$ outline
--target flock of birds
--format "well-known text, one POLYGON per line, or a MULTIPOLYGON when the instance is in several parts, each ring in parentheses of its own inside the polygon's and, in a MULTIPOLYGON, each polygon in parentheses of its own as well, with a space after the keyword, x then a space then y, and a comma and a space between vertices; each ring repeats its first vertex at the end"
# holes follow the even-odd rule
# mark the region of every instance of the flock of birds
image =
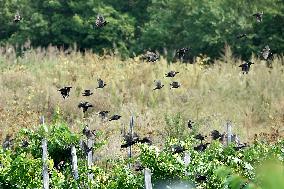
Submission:
MULTIPOLYGON (((139 137, 137 133, 132 134, 123 132, 125 133, 123 135, 125 143, 121 145, 121 148, 127 148, 138 143, 152 144, 152 142, 149 138, 145 137, 143 138, 139 137)), ((194 147, 194 150, 201 152, 205 150, 210 143, 204 143, 205 138, 208 137, 198 134, 193 137, 201 143, 194 147)), ((107 115, 111 112, 107 110, 103 110, 98 113, 102 120, 115 121, 120 119, 122 115, 114 114, 110 117, 107 115)), ((156 62, 160 57, 158 53, 150 51, 148 51, 141 57, 148 62, 156 62)), ((185 56, 190 52, 191 48, 187 47, 185 48, 181 48, 177 50, 175 55, 182 63, 185 56)), ((104 17, 99 14, 96 19, 94 26, 94 28, 101 28, 105 27, 108 23, 104 17)), ((213 130, 211 133, 212 140, 219 140, 222 142, 226 141, 226 133, 221 134, 218 130, 213 130)), ((260 53, 264 60, 268 60, 272 59, 273 55, 268 45, 264 47, 260 53)), ((69 97, 72 87, 70 86, 65 86, 58 90, 65 101, 69 97)), ((81 101, 78 105, 78 109, 82 109, 84 116, 90 107, 91 108, 94 106, 89 102, 85 101, 81 101)), ((88 139, 96 136, 96 130, 90 130, 86 125, 82 132, 88 139)), ((247 61, 240 65, 243 74, 248 74, 248 73, 253 62, 247 61)), ((3 143, 3 148, 7 148, 11 146, 13 140, 10 135, 7 135, 3 143)), ((179 145, 174 145, 172 149, 172 153, 183 153, 186 149, 179 145)), ((152 90, 159 90, 163 88, 165 84, 162 84, 161 80, 154 80, 155 86, 152 90)), ((262 22, 263 18, 263 12, 258 12, 253 15, 258 23, 262 22)), ((96 89, 103 89, 107 85, 100 77, 97 81, 98 85, 96 89)), ((165 74, 165 77, 170 78, 174 78, 179 72, 172 70, 165 74)), ((231 137, 233 137, 237 143, 236 150, 239 150, 247 146, 246 144, 242 144, 238 141, 235 135, 231 137)), ((83 141, 81 141, 81 146, 86 154, 93 148, 89 148, 87 144, 83 141)), ((86 97, 90 96, 94 94, 91 89, 87 89, 82 92, 82 96, 86 97)), ((178 82, 174 81, 170 84, 170 88, 173 89, 179 88, 182 85, 178 82)), ((18 11, 14 17, 14 22, 19 23, 23 19, 18 11)), ((187 124, 188 128, 192 130, 194 123, 190 119, 187 124)), ((247 38, 247 34, 243 33, 237 36, 238 39, 247 38)), ((24 140, 22 146, 26 147, 29 145, 28 141, 24 140)), ((206 176, 199 175, 199 179, 202 180, 206 179, 206 176)))

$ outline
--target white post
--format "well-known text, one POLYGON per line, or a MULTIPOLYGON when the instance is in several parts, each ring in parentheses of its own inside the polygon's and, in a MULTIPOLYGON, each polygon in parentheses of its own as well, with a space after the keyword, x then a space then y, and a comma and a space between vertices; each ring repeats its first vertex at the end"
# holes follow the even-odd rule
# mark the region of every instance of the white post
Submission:
MULTIPOLYGON (((191 161, 190 153, 187 151, 185 151, 184 157, 184 161, 185 169, 187 169, 187 168, 189 165, 191 161)), ((186 170, 185 171, 185 175, 189 175, 188 171, 186 170)))
MULTIPOLYGON (((134 130, 133 131, 134 123, 134 119, 132 115, 130 122, 130 130, 131 140, 133 140, 134 130)), ((128 153, 130 159, 132 156, 132 147, 130 144, 129 151, 129 155, 128 153)))
POLYGON ((76 150, 75 146, 74 145, 71 147, 72 163, 72 170, 75 181, 76 180, 79 178, 78 171, 77 159, 76 150))
MULTIPOLYGON (((43 177, 43 187, 44 189, 48 189, 49 187, 49 182, 48 165, 47 163, 48 159, 48 152, 47 143, 47 139, 44 137, 42 140, 42 155, 43 167, 42 171, 43 177)), ((44 125, 44 116, 41 116, 40 119, 41 124, 44 125)))
POLYGON ((227 124, 227 145, 229 145, 231 143, 232 139, 232 126, 230 121, 228 121, 227 124))
MULTIPOLYGON (((89 138, 91 139, 87 139, 87 146, 89 150, 88 151, 87 155, 87 159, 88 169, 92 169, 91 168, 93 165, 93 155, 92 151, 94 150, 92 150, 93 144, 93 139, 89 138)), ((88 173, 88 177, 89 181, 93 180, 93 175, 92 173, 88 173)))
POLYGON ((144 177, 145 185, 145 189, 152 189, 151 177, 151 173, 150 169, 146 168, 144 170, 144 177))

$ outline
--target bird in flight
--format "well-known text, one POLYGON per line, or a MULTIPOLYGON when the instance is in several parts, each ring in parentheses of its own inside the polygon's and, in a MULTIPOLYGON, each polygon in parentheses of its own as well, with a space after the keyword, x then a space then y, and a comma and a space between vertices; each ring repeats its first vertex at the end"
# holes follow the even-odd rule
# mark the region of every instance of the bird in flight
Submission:
POLYGON ((165 77, 176 77, 174 76, 180 72, 171 71, 167 73, 166 72, 165 77))
POLYGON ((158 60, 159 58, 159 54, 155 53, 156 52, 147 51, 145 55, 142 56, 142 59, 146 59, 147 62, 154 62, 158 60))
POLYGON ((17 23, 21 21, 22 19, 22 18, 18 11, 17 12, 14 17, 14 22, 17 23))
POLYGON ((95 24, 97 28, 101 28, 105 26, 107 25, 105 24, 109 24, 108 23, 102 15, 98 14, 96 20, 95 24))
POLYGON ((182 85, 178 82, 175 81, 170 84, 172 90, 173 87, 174 88, 178 88, 182 85))
POLYGON ((91 103, 87 102, 80 102, 78 106, 78 108, 82 108, 84 114, 90 107, 94 107, 93 106, 91 103))
POLYGON ((251 64, 255 64, 249 61, 247 62, 245 62, 238 67, 241 67, 242 69, 243 74, 245 74, 246 73, 247 75, 250 69, 251 64))
POLYGON ((99 88, 103 88, 107 85, 103 80, 99 78, 98 80, 97 78, 98 85, 97 90, 99 88))
POLYGON ((258 13, 253 13, 255 14, 251 15, 255 17, 257 22, 262 22, 263 18, 263 12, 256 12, 258 13))
POLYGON ((266 60, 271 59, 273 55, 273 53, 271 53, 271 50, 267 44, 262 50, 261 53, 262 57, 266 60))
POLYGON ((90 96, 94 93, 90 91, 92 90, 84 90, 84 93, 83 91, 82 96, 90 96))
POLYGON ((178 59, 183 60, 183 59, 187 52, 188 52, 192 49, 190 48, 182 48, 177 50, 176 51, 176 57, 177 55, 178 59))
POLYGON ((101 111, 99 112, 98 113, 98 114, 102 119, 106 119, 108 115, 109 111, 101 111))
POLYGON ((111 116, 109 120, 110 121, 118 120, 122 117, 120 115, 116 115, 116 114, 112 116, 111 116))
POLYGON ((161 82, 160 80, 155 81, 157 80, 153 81, 155 82, 155 88, 152 90, 157 90, 158 88, 158 90, 163 88, 164 86, 161 82))
POLYGON ((90 130, 88 126, 86 125, 83 129, 82 134, 83 132, 83 136, 84 134, 88 139, 91 138, 95 137, 96 135, 96 134, 95 130, 90 130))
POLYGON ((64 87, 58 90, 58 92, 59 90, 62 96, 64 100, 65 99, 69 97, 70 91, 72 87, 67 86, 69 87, 64 87))

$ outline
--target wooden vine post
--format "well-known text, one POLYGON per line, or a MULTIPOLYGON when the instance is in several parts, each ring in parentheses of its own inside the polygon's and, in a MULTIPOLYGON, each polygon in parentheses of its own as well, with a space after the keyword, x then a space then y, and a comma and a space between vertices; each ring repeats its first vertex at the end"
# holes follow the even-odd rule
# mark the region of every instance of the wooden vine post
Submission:
POLYGON ((231 121, 227 121, 226 127, 227 131, 227 145, 229 145, 232 141, 232 126, 231 121))
MULTIPOLYGON (((94 141, 93 138, 87 138, 87 146, 89 150, 88 149, 87 156, 87 161, 88 169, 92 169, 91 168, 93 165, 93 145, 94 141)), ((89 172, 88 173, 88 177, 89 181, 92 181, 93 179, 93 173, 89 172)))
POLYGON ((72 171, 74 179, 77 180, 79 178, 78 169, 77 160, 76 149, 74 145, 73 144, 71 148, 72 164, 72 171))
MULTIPOLYGON (((131 116, 130 123, 130 128, 129 132, 130 134, 131 140, 133 140, 134 130, 133 131, 134 127, 134 118, 135 117, 131 116)), ((129 148, 129 152, 128 155, 130 159, 132 156, 132 145, 130 145, 129 148)))
POLYGON ((144 177, 145 185, 145 189, 152 189, 151 177, 151 173, 150 169, 146 168, 144 170, 144 177))

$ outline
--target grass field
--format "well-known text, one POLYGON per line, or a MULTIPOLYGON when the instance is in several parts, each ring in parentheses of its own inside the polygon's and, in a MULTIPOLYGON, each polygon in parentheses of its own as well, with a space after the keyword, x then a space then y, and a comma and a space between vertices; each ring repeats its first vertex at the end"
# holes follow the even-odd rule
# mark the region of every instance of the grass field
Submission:
POLYGON ((185 64, 179 63, 169 64, 163 59, 153 64, 143 62, 137 59, 122 61, 116 56, 98 56, 90 52, 83 54, 73 51, 67 53, 51 47, 46 50, 36 49, 27 51, 18 59, 12 49, 7 47, 0 50, 0 130, 2 140, 8 134, 15 133, 21 128, 31 128, 38 124, 40 115, 44 115, 47 121, 51 121, 55 112, 59 110, 75 132, 80 131, 84 124, 103 132, 109 141, 107 150, 111 148, 119 150, 121 138, 120 134, 123 127, 128 128, 129 120, 131 115, 135 115, 135 132, 143 136, 148 136, 152 138, 155 144, 161 144, 167 135, 174 131, 182 135, 189 132, 186 125, 188 119, 193 120, 200 131, 207 134, 214 129, 224 130, 226 121, 231 120, 233 124, 233 131, 238 134, 243 141, 250 141, 256 133, 267 132, 277 129, 281 132, 284 128, 284 57, 276 57, 272 63, 272 68, 268 68, 265 62, 253 57, 251 61, 255 62, 249 74, 242 74, 238 66, 242 60, 232 58, 228 50, 221 60, 216 60, 214 65, 210 66, 203 64, 202 58, 197 58, 194 64, 185 64), (110 114, 122 114, 121 120, 114 122, 102 122, 96 113, 102 110, 110 110, 110 114), (87 117, 83 119, 81 110, 77 106, 82 99, 90 102, 95 106, 88 111, 87 117), (64 101, 57 90, 65 85, 69 85, 73 87, 69 98, 64 101), (173 117, 177 117, 178 112, 181 116, 183 121, 180 125, 180 130, 175 131, 169 122, 174 121, 173 117), (165 85, 164 89, 153 91, 155 79, 160 79, 165 85), (103 89, 96 89, 98 77, 104 79, 108 85, 103 89), (93 96, 82 98, 81 94, 84 89, 90 89, 95 91, 93 96), (181 72, 174 78, 164 78, 165 73, 172 70, 181 72), (180 89, 170 89, 169 85, 171 81, 178 81, 182 84, 180 89))

